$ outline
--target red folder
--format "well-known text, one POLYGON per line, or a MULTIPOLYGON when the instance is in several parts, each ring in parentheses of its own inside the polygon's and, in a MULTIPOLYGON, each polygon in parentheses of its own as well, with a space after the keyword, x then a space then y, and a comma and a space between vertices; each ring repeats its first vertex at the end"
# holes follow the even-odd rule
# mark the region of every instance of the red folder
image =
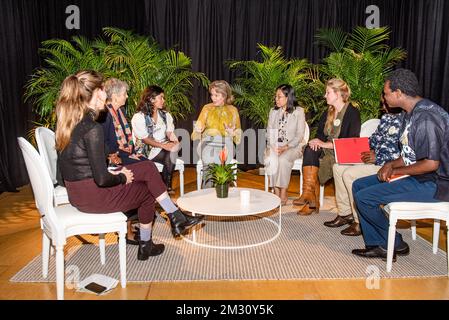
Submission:
POLYGON ((341 164, 362 164, 361 155, 362 152, 369 151, 369 142, 368 137, 362 137, 358 138, 342 138, 333 140, 335 155, 336 163, 341 164))

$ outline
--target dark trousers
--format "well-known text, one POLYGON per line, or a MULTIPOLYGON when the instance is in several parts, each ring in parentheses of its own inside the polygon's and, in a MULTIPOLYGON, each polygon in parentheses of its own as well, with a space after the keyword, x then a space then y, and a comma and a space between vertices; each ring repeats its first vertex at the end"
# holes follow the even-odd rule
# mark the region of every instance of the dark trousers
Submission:
POLYGON ((319 167, 320 165, 319 160, 321 156, 323 151, 320 149, 317 151, 312 150, 308 145, 307 145, 304 151, 303 158, 303 166, 312 166, 319 167))
POLYGON ((119 211, 124 212, 137 208, 138 212, 139 222, 143 224, 148 224, 154 220, 155 210, 155 199, 159 197, 162 193, 166 192, 166 187, 162 180, 155 164, 151 161, 143 161, 133 164, 124 166, 134 173, 134 182, 127 184, 121 184, 116 186, 103 188, 96 185, 94 179, 87 179, 75 182, 65 181, 68 193, 70 203, 81 211, 92 213, 110 213, 119 211))
POLYGON ((159 163, 163 165, 162 177, 167 187, 171 187, 171 183, 173 172, 175 167, 175 160, 176 162, 175 154, 169 151, 162 149, 151 161, 159 163), (172 154, 173 156, 173 160, 174 162, 172 162, 172 154))
MULTIPOLYGON (((376 175, 370 176, 358 179, 353 183, 352 189, 356 206, 365 243, 368 246, 380 246, 387 249, 388 237, 389 220, 380 206, 393 202, 438 202, 434 197, 436 190, 436 184, 431 181, 420 183, 414 177, 409 177, 389 183, 379 181, 376 175)), ((396 231, 395 242, 395 249, 398 249, 403 243, 402 236, 396 231)))

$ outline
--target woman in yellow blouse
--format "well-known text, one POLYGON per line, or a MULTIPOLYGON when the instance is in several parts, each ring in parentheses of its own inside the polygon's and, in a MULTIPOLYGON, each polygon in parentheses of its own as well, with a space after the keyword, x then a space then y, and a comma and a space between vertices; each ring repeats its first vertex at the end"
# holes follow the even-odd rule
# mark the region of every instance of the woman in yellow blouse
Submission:
POLYGON ((192 135, 192 140, 200 140, 198 151, 200 158, 205 166, 210 163, 220 163, 219 156, 219 152, 226 146, 228 153, 227 164, 231 161, 234 156, 234 144, 240 143, 242 133, 239 115, 237 108, 232 105, 234 98, 229 84, 223 80, 219 80, 211 83, 209 89, 212 102, 203 106, 202 110, 197 121, 196 121, 192 135))

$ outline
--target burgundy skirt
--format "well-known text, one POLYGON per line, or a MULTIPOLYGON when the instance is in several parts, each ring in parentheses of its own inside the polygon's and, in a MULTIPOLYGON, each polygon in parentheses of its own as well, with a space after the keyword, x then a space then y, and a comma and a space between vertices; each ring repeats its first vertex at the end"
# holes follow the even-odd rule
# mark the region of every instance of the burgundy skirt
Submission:
POLYGON ((141 162, 124 166, 134 172, 134 182, 127 184, 122 184, 111 187, 99 187, 92 178, 79 181, 65 181, 66 186, 70 203, 81 211, 91 213, 111 213, 120 211, 125 212, 137 208, 140 223, 147 224, 154 220, 155 208, 155 199, 167 190, 154 163, 150 161, 143 161, 141 162))

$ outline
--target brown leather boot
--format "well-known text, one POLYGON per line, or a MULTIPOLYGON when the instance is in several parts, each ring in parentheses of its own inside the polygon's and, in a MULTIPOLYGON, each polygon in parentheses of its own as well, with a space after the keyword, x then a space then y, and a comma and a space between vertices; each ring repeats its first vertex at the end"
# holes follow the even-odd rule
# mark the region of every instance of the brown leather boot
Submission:
POLYGON ((293 205, 300 206, 310 205, 312 208, 316 208, 315 193, 315 186, 318 179, 318 172, 319 168, 315 166, 304 166, 302 171, 303 187, 303 192, 301 196, 293 201, 293 205))
POLYGON ((318 169, 316 174, 313 178, 313 199, 312 199, 298 211, 298 215, 305 216, 309 215, 313 213, 319 213, 320 201, 319 203, 320 193, 320 186, 318 176, 318 169))

